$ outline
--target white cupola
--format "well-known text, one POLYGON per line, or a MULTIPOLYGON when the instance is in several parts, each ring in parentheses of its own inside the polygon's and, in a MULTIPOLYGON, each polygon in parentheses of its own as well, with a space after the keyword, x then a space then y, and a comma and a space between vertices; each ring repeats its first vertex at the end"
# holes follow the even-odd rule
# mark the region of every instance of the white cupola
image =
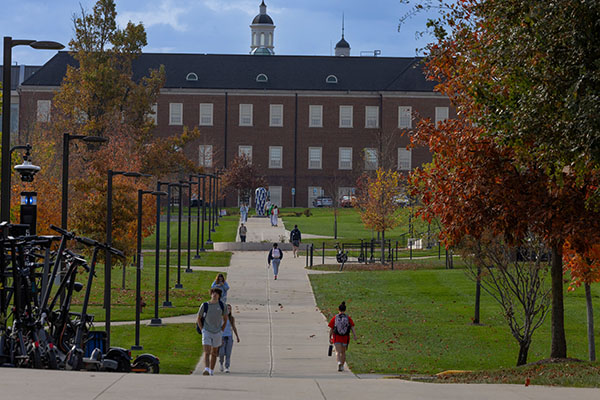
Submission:
POLYGON ((266 12, 267 7, 263 0, 259 7, 259 13, 253 20, 250 26, 251 30, 251 50, 250 54, 261 55, 274 55, 274 32, 275 26, 272 19, 266 12))

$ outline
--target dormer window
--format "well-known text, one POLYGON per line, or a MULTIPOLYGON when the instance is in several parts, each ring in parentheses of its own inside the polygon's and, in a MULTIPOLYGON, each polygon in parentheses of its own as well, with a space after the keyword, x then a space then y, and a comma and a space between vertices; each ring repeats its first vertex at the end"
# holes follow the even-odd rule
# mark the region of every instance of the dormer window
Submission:
POLYGON ((338 82, 338 78, 334 75, 329 75, 328 77, 327 75, 326 82, 328 84, 337 84, 338 82))
POLYGON ((260 73, 262 74, 258 74, 256 78, 256 82, 258 82, 263 83, 268 82, 268 78, 266 74, 260 73))
POLYGON ((188 73, 186 77, 186 81, 198 81, 198 77, 196 73, 191 72, 189 73, 188 73))

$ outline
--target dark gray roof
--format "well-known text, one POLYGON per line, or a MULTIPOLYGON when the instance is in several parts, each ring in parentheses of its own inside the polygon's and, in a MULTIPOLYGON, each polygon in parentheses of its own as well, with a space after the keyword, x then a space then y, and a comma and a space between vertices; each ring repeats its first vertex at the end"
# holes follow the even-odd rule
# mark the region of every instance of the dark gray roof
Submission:
MULTIPOLYGON (((388 91, 407 91, 432 92, 436 83, 425 80, 421 58, 363 57, 297 56, 276 55, 269 57, 260 57, 249 55, 219 55, 144 53, 134 61, 134 79, 138 80, 147 75, 149 70, 158 68, 163 64, 166 72, 165 88, 193 88, 229 90, 244 89, 293 90, 388 91), (338 79, 338 84, 332 86, 324 81, 328 75, 335 75, 338 79), (268 83, 256 83, 256 75, 263 73, 268 76, 268 83), (187 81, 186 76, 191 72, 196 73, 199 79, 195 81, 187 81)), ((34 75, 24 82, 23 86, 59 86, 66 72, 67 64, 76 65, 76 62, 68 52, 60 51, 34 75)))
POLYGON ((269 24, 273 25, 274 23, 271 17, 267 14, 259 14, 253 19, 252 24, 269 24))
MULTIPOLYGON (((24 70, 24 74, 23 79, 26 80, 41 68, 41 66, 33 66, 23 65, 25 66, 17 65, 13 65, 11 71, 11 90, 16 90, 18 86, 20 77, 20 72, 22 67, 24 70)), ((3 66, 0 66, 0 82, 2 82, 3 76, 3 66)))
POLYGON ((338 48, 350 48, 350 46, 348 42, 342 37, 342 39, 337 43, 335 47, 338 48))

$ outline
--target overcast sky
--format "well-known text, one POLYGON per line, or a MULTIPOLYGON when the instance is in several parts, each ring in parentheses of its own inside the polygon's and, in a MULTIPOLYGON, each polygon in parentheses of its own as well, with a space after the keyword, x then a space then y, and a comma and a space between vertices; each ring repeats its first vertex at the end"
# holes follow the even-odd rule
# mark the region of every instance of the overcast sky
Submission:
MULTIPOLYGON (((397 0, 265 0, 267 12, 273 19, 276 26, 274 40, 276 55, 330 55, 341 36, 342 13, 345 13, 345 38, 351 44, 351 56, 358 56, 362 52, 381 50, 381 56, 415 56, 417 48, 422 48, 431 38, 417 39, 415 33, 424 30, 426 17, 422 15, 412 19, 398 32, 398 20, 411 8, 397 0)), ((259 10, 260 0, 116 0, 119 26, 123 26, 130 20, 136 23, 143 22, 148 36, 148 45, 143 52, 201 53, 222 54, 247 54, 250 50, 250 23, 259 10)), ((21 39, 54 40, 67 45, 73 34, 72 15, 80 11, 80 5, 90 12, 95 0, 2 0, 3 11, 0 15, 0 35, 21 39)), ((19 45, 13 49, 13 64, 42 65, 55 53, 51 51, 36 50, 19 45)))

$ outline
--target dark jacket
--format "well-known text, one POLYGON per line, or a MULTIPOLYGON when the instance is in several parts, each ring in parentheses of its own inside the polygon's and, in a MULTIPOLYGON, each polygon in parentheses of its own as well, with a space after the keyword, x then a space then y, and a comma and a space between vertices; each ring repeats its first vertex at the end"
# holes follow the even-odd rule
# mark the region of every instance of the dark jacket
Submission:
MULTIPOLYGON (((270 264, 273 259, 272 252, 273 252, 273 248, 269 251, 268 258, 268 263, 270 264)), ((281 260, 283 257, 283 251, 279 248, 278 248, 280 255, 279 259, 281 260)))
POLYGON ((290 233, 290 242, 292 242, 296 240, 299 241, 301 241, 301 233, 299 229, 298 228, 294 228, 290 233))

